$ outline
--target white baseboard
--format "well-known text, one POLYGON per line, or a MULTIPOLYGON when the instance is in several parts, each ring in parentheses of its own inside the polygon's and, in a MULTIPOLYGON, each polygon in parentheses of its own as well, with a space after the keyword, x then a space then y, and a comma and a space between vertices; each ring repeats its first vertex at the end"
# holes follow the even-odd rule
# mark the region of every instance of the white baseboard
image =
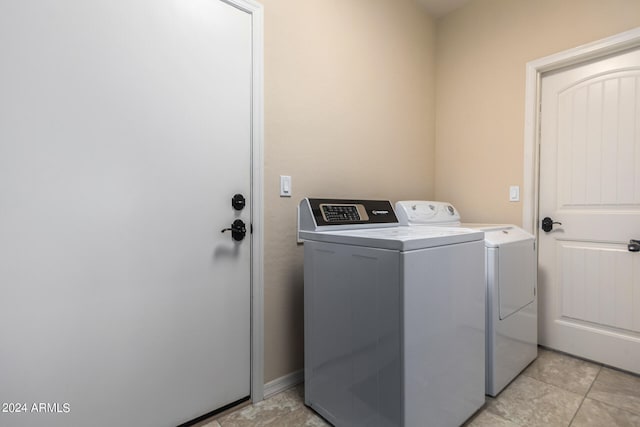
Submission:
POLYGON ((299 370, 283 376, 269 382, 264 385, 264 397, 265 399, 271 396, 288 389, 304 381, 304 370, 299 370))

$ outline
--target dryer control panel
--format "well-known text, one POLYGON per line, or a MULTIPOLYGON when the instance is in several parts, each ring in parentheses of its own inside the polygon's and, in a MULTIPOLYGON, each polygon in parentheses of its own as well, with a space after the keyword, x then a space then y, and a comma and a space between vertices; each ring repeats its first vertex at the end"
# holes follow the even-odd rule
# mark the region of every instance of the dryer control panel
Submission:
POLYGON ((457 210, 449 203, 436 201, 399 201, 395 204, 399 219, 401 225, 449 225, 456 226, 460 224, 460 216, 457 210))
POLYGON ((300 202, 299 211, 299 229, 307 231, 317 231, 362 228, 377 228, 397 226, 398 221, 390 201, 378 200, 332 199, 306 198, 300 202))

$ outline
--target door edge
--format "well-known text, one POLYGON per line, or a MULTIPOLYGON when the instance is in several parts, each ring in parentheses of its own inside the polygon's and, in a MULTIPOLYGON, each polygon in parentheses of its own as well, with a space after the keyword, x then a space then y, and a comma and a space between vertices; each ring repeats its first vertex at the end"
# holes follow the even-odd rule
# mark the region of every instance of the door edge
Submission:
POLYGON ((264 12, 263 5, 253 0, 221 0, 251 15, 252 42, 251 122, 251 231, 251 289, 250 374, 250 393, 251 401, 255 403, 264 399, 264 259, 264 124, 264 12))

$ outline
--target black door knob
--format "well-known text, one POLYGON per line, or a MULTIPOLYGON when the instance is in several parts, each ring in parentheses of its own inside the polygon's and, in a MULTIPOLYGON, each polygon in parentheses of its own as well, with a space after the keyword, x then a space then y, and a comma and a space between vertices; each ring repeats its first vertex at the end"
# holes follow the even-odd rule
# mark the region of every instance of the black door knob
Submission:
POLYGON ((241 194, 235 194, 232 199, 232 207, 236 210, 241 210, 245 207, 246 203, 246 201, 245 197, 241 194))
POLYGON ((542 231, 548 232, 552 230, 553 228, 553 224, 563 225, 561 224, 563 223, 554 221, 549 217, 545 217, 542 221, 542 226, 540 227, 544 230, 542 231))
POLYGON ((227 231, 231 231, 232 239, 236 241, 240 241, 243 240, 246 234, 246 227, 244 222, 240 219, 236 219, 232 224, 230 228, 226 228, 221 230, 222 234, 227 231))
POLYGON ((631 252, 640 252, 640 240, 631 239, 629 242, 628 246, 628 250, 631 252))

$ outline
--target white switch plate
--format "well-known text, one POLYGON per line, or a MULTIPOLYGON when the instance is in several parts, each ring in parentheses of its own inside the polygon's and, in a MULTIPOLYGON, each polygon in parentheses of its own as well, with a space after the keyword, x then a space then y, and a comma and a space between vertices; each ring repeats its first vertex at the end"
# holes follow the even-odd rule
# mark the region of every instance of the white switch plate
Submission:
POLYGON ((280 196, 283 197, 291 197, 292 193, 292 181, 291 176, 280 176, 280 196))
POLYGON ((520 190, 519 186, 510 186, 509 191, 509 201, 519 201, 520 199, 520 190))

